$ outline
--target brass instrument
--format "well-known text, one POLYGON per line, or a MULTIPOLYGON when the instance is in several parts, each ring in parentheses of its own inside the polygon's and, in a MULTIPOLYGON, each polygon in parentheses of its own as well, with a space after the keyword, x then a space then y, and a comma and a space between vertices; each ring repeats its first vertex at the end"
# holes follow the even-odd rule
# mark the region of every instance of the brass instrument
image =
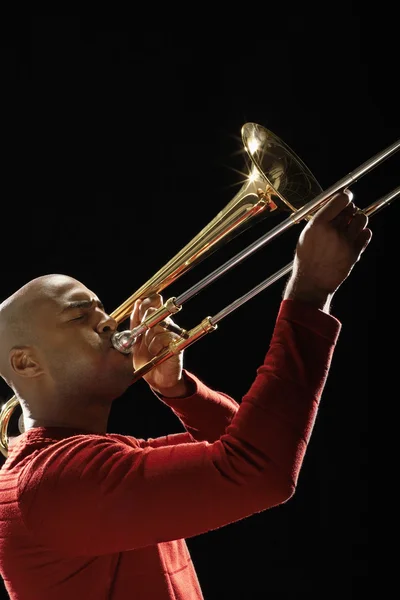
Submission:
MULTIPOLYGON (((181 310, 183 304, 222 275, 295 224, 312 217, 333 194, 349 186, 377 166, 400 148, 400 140, 396 142, 367 161, 324 191, 308 168, 300 159, 280 138, 264 127, 255 123, 247 123, 242 126, 241 135, 243 144, 250 161, 250 172, 242 187, 224 209, 179 252, 110 315, 120 324, 129 316, 137 299, 161 292, 229 239, 254 223, 256 219, 263 218, 275 211, 286 212, 289 216, 253 243, 178 297, 169 298, 164 305, 133 330, 115 332, 112 341, 115 349, 128 354, 137 337, 158 323, 167 326, 169 316, 181 310)), ((216 329, 219 321, 290 271, 292 267, 291 262, 214 316, 205 318, 199 325, 188 331, 172 325, 180 334, 180 339, 173 342, 145 365, 135 372, 135 382, 154 367, 216 329)), ((3 406, 0 412, 0 450, 4 456, 8 456, 8 437, 7 428, 13 412, 19 403, 17 397, 13 396, 3 406)), ((362 211, 369 217, 391 203, 400 193, 400 186, 362 211)))

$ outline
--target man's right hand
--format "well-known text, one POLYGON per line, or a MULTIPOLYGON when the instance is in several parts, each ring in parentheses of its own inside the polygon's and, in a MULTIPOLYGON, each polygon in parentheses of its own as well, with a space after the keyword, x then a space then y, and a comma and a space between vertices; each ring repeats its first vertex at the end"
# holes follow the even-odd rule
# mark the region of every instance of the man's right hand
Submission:
POLYGON ((366 227, 368 222, 367 216, 357 210, 352 200, 352 192, 346 191, 334 195, 315 215, 307 224, 301 233, 297 244, 292 273, 284 292, 284 297, 308 302, 324 310, 328 310, 331 298, 340 285, 348 276, 370 241, 372 234, 371 230, 366 227))

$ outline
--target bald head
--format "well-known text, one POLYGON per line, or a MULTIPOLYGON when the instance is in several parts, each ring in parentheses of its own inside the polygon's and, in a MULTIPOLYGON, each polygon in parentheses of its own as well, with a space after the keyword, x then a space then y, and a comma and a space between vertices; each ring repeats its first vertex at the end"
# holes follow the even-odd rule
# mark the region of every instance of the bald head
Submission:
POLYGON ((0 374, 10 386, 12 378, 9 358, 12 348, 20 348, 34 345, 37 341, 39 331, 38 327, 46 313, 46 308, 59 297, 62 290, 75 283, 81 285, 78 281, 68 276, 59 274, 48 274, 34 279, 23 286, 0 304, 0 374))
POLYGON ((132 359, 114 350, 111 340, 113 332, 117 329, 117 322, 106 313, 98 296, 76 279, 62 274, 50 274, 32 280, 22 287, 0 305, 0 374, 24 404, 46 421, 50 418, 54 422, 68 422, 71 406, 100 406, 103 402, 108 408, 111 401, 122 394, 133 381, 132 359))
POLYGON ((98 296, 76 279, 65 275, 51 274, 34 279, 22 287, 0 305, 0 373, 17 396, 24 413, 24 421, 29 427, 40 426, 72 426, 95 431, 105 431, 109 412, 112 401, 126 391, 133 381, 133 369, 131 357, 116 351, 112 344, 112 336, 117 327, 117 322, 107 314, 98 296))

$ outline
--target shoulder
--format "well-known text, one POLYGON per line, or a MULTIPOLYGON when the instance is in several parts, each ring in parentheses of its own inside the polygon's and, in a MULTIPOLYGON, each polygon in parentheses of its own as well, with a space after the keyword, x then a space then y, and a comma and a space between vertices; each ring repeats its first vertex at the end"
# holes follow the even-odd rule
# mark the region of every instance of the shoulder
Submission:
POLYGON ((25 454, 19 480, 19 487, 20 493, 27 493, 34 488, 48 484, 52 487, 64 487, 64 484, 86 480, 91 474, 99 476, 107 471, 107 465, 114 464, 128 455, 132 457, 136 450, 140 450, 139 442, 134 437, 115 434, 79 434, 58 439, 42 437, 40 443, 32 443, 29 454, 25 454))

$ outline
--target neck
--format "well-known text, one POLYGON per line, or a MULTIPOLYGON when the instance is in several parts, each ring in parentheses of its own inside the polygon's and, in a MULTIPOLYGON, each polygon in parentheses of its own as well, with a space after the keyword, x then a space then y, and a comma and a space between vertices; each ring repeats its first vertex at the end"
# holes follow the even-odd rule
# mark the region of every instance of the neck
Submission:
POLYGON ((34 410, 28 410, 23 405, 23 419, 25 431, 37 427, 58 427, 74 429, 82 429, 94 433, 106 433, 110 410, 110 406, 76 406, 71 410, 65 411, 61 410, 53 411, 47 411, 41 414, 34 410))

